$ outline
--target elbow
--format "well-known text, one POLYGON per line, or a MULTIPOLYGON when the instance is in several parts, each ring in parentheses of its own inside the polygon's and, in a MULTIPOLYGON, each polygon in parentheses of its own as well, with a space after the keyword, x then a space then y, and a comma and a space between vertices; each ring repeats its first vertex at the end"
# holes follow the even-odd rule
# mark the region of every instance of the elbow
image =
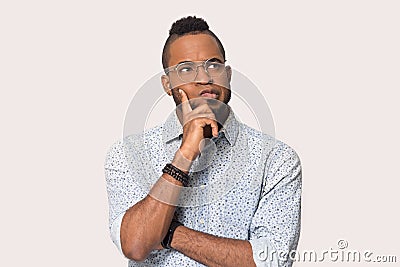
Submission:
POLYGON ((133 252, 124 253, 127 258, 136 262, 142 262, 147 258, 148 254, 143 253, 139 253, 135 251, 131 251, 133 252))
POLYGON ((122 246, 122 251, 125 256, 126 257, 136 262, 141 262, 147 259, 148 255, 150 254, 151 250, 144 248, 146 247, 142 245, 144 244, 136 243, 138 244, 133 243, 135 244, 131 244, 128 246, 122 246))

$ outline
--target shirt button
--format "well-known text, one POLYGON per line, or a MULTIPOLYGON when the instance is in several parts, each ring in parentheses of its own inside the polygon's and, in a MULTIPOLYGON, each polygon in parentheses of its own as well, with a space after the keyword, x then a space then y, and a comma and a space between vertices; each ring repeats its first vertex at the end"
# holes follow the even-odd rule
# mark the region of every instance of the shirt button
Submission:
POLYGON ((201 225, 202 224, 204 224, 204 219, 202 217, 200 220, 201 225))

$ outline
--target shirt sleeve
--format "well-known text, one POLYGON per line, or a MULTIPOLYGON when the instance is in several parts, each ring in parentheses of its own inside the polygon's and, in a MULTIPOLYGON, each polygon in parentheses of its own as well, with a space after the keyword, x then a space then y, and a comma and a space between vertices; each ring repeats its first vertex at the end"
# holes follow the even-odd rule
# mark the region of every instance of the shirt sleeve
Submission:
POLYGON ((299 157, 293 149, 279 141, 275 146, 267 160, 262 191, 258 207, 252 220, 250 228, 250 241, 253 251, 253 257, 257 266, 292 266, 292 261, 289 256, 290 252, 295 250, 299 239, 300 231, 301 191, 301 183, 302 175, 299 157))
POLYGON ((125 214, 125 212, 123 212, 114 220, 111 226, 110 232, 111 238, 114 244, 117 248, 120 253, 124 256, 121 245, 120 237, 120 233, 121 225, 123 217, 125 214))
POLYGON ((121 253, 122 253, 120 238, 120 230, 122 219, 126 211, 135 204, 146 196, 147 194, 139 184, 141 178, 141 162, 137 155, 131 151, 127 152, 124 148, 124 141, 119 141, 113 145, 106 155, 105 166, 105 175, 109 206, 109 227, 111 239, 121 253))

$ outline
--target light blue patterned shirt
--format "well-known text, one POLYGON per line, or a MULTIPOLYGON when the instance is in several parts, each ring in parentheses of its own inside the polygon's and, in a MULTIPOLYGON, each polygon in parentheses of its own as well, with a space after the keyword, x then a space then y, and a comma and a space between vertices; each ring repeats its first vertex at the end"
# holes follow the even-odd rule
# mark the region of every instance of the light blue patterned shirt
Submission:
MULTIPOLYGON (((253 252, 253 258, 257 266, 291 266, 292 262, 288 256, 289 252, 296 249, 300 231, 301 180, 301 168, 300 161, 294 150, 285 144, 238 121, 232 110, 217 137, 211 139, 216 144, 211 156, 203 157, 207 162, 201 167, 202 154, 194 163, 189 174, 191 179, 189 186, 200 189, 189 203, 198 205, 177 206, 175 215, 178 220, 189 228, 217 236, 250 241, 253 252)), ((126 137, 112 146, 107 155, 105 163, 105 171, 110 212, 109 223, 111 238, 120 251, 120 226, 124 212, 146 196, 151 185, 155 183, 162 173, 162 167, 171 162, 180 145, 183 131, 175 112, 163 124, 139 134, 126 137)), ((174 250, 152 251, 144 262, 129 261, 129 266, 205 266, 174 250)))

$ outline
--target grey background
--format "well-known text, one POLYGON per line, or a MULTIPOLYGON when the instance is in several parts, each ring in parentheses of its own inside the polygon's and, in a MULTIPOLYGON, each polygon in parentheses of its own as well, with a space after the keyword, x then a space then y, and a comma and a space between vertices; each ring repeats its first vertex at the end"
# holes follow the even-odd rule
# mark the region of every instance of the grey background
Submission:
MULTIPOLYGON (((337 239, 347 239, 350 249, 369 250, 377 254, 395 255, 399 250, 398 210, 399 166, 398 116, 400 53, 399 26, 399 1, 249 1, 236 5, 229 1, 163 1, 1 1, 0 10, 1 166, 1 266, 20 266, 28 263, 35 266, 126 266, 125 260, 119 255, 109 238, 107 225, 108 215, 103 166, 105 154, 109 147, 122 136, 124 114, 136 90, 150 77, 161 70, 160 54, 171 23, 182 16, 194 14, 204 17, 225 45, 228 61, 233 67, 245 74, 262 90, 270 105, 276 125, 276 136, 296 149, 302 161, 304 178, 302 228, 299 250, 321 251, 336 247, 337 239)), ((310 266, 316 263, 299 263, 294 266, 310 266)))

